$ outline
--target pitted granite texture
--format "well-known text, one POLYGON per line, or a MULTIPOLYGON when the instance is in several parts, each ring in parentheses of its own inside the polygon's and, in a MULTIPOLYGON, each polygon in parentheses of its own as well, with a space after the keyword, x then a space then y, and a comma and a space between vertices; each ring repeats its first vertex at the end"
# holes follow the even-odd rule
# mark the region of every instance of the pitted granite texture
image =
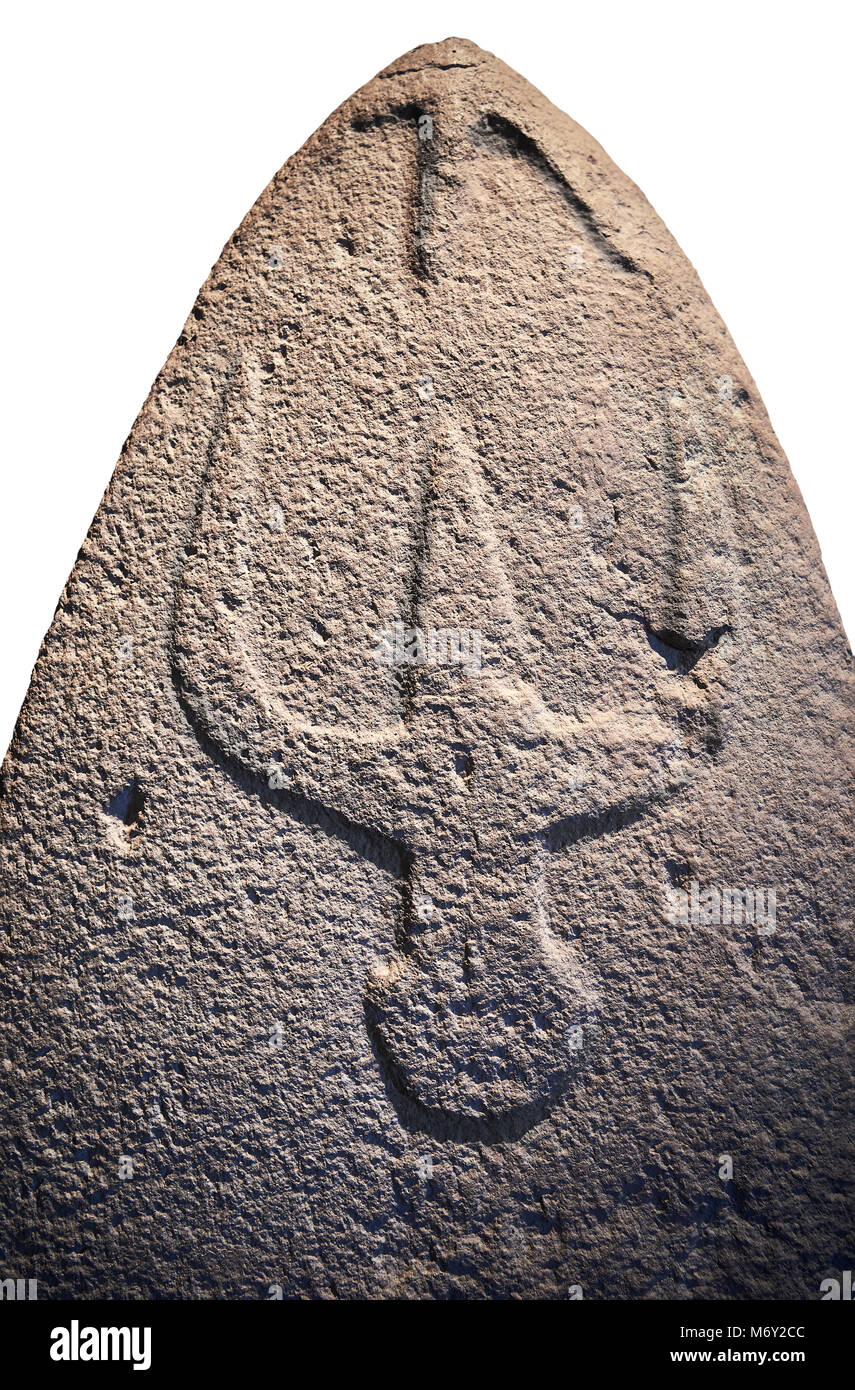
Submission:
POLYGON ((805 509, 752 381, 694 272, 645 199, 589 136, 506 66, 466 41, 454 39, 410 52, 349 99, 278 173, 226 247, 133 428, 46 637, 2 776, 2 1276, 38 1277, 40 1297, 285 1298, 810 1298, 851 1259, 852 662, 805 509))

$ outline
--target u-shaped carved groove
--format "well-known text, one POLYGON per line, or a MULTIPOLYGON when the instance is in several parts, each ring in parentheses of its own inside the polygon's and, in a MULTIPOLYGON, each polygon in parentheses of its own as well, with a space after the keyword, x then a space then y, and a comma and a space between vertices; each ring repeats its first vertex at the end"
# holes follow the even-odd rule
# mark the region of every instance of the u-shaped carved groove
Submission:
POLYGON ((474 143, 525 158, 540 175, 558 188, 572 212, 581 224, 590 242, 617 270, 653 280, 651 273, 641 267, 628 255, 615 246, 602 230, 591 208, 574 189, 565 176, 545 153, 536 141, 512 121, 493 112, 487 112, 469 134, 474 143))

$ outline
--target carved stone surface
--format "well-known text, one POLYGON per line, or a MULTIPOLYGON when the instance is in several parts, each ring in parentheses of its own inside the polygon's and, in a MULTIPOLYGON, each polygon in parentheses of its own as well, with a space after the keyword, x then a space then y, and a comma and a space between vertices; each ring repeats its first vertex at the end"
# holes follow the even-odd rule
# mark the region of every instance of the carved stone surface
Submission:
POLYGON ((851 1019, 852 664, 805 510, 752 382, 693 271, 640 193, 589 136, 501 63, 466 41, 451 40, 408 53, 342 106, 272 182, 223 252, 134 428, 48 633, 3 774, 4 1272, 37 1277, 42 1295, 285 1297, 814 1297, 847 1250, 847 1021, 851 1019))

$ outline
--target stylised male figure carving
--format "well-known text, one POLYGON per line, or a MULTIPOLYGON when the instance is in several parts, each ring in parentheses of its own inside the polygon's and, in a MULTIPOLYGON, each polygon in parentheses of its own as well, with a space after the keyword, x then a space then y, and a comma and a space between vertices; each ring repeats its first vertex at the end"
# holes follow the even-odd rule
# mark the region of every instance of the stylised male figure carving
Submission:
MULTIPOLYGON (((229 423, 215 455, 183 579, 176 615, 176 679, 184 704, 203 737, 263 786, 285 790, 285 806, 309 802, 334 813, 354 844, 366 838, 379 846, 401 886, 393 959, 368 980, 365 1011, 383 1063, 400 1093, 414 1101, 437 1133, 466 1136, 523 1132, 542 1115, 573 1074, 597 1012, 596 992, 579 950, 552 929, 544 877, 544 857, 580 839, 612 832, 683 787, 720 741, 715 705, 685 669, 668 669, 664 645, 639 611, 614 618, 634 625, 645 681, 624 704, 604 690, 593 707, 549 709, 528 670, 527 649, 497 541, 462 434, 441 421, 449 407, 436 409, 415 514, 408 519, 412 570, 399 601, 422 632, 443 632, 465 623, 479 631, 481 656, 477 668, 418 660, 393 672, 395 717, 373 729, 307 720, 255 660, 254 593, 247 559, 256 544, 269 548, 248 481, 235 470, 251 470, 251 373, 239 371, 226 410, 229 423)), ((264 603, 278 602, 282 627, 294 620, 287 599, 264 586, 264 603)), ((368 680, 370 647, 363 636, 357 656, 368 680)), ((728 629, 721 625, 693 652, 696 659, 728 629)))
POLYGON ((511 1298, 816 1298, 850 1243, 840 1196, 848 1160, 846 1028, 851 1002, 852 663, 804 508, 752 382, 694 272, 640 193, 589 136, 495 58, 458 39, 405 54, 341 107, 274 179, 223 252, 132 432, 49 631, 2 776, 3 1140, 0 1235, 10 1271, 37 1275, 43 1296, 511 1298), (775 900, 775 921, 673 912, 673 901, 717 900, 775 900))

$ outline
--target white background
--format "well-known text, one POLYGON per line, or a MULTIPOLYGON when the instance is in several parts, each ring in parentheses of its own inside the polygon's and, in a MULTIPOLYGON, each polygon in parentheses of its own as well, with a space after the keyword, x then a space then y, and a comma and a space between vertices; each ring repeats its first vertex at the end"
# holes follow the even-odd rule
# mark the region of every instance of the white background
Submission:
POLYGON ((275 171, 338 104, 388 62, 418 44, 457 34, 496 53, 590 131, 646 194, 697 269, 755 379, 805 497, 850 640, 855 636, 855 567, 852 540, 853 225, 850 7, 821 0, 808 4, 655 0, 506 4, 476 0, 290 5, 262 0, 80 3, 16 4, 3 21, 0 93, 4 146, 2 436, 0 484, 0 752, 8 744, 43 634, 133 421, 220 249, 275 171))

